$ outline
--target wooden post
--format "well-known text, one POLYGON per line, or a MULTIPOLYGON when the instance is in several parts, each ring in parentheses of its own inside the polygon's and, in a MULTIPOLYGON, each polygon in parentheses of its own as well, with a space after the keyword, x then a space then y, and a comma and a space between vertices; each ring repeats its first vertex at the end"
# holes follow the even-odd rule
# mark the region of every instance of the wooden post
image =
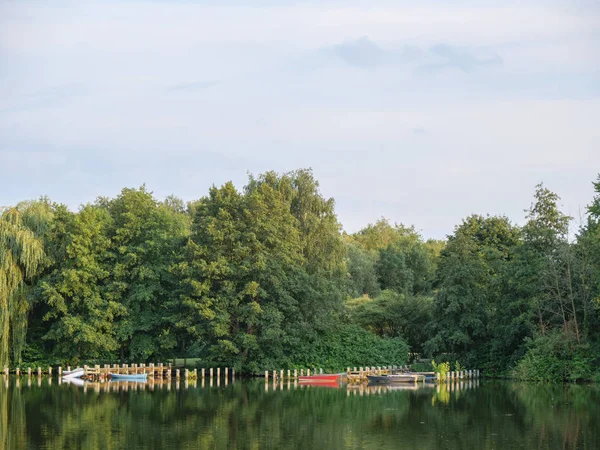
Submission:
POLYGON ((284 372, 282 368, 280 371, 280 380, 283 380, 284 377, 283 376, 284 372))
POLYGON ((310 369, 307 369, 307 376, 310 376, 310 369))
POLYGON ((217 370, 217 378, 221 379, 220 378, 220 367, 218 367, 217 370))
POLYGON ((28 377, 31 377, 32 370, 31 367, 28 367, 27 371, 28 373, 28 377))
POLYGON ((289 381, 291 373, 290 369, 289 368, 287 371, 287 378, 289 381))
POLYGON ((201 376, 203 380, 205 377, 205 368, 202 368, 201 371, 201 376))
POLYGON ((21 371, 20 368, 17 367, 16 370, 16 376, 20 376, 21 375, 21 371))
POLYGON ((213 377, 213 368, 210 368, 209 371, 209 375, 212 380, 213 377))
POLYGON ((229 369, 228 367, 225 367, 224 372, 225 379, 228 379, 229 378, 228 374, 229 375, 228 373, 229 369))
POLYGON ((9 369, 10 368, 6 367, 4 369, 4 375, 8 377, 9 373, 9 369))
POLYGON ((197 381, 198 375, 198 370, 196 367, 194 370, 194 377, 197 381))
POLYGON ((235 379, 235 367, 232 367, 232 379, 235 379))
POLYGON ((48 370, 48 374, 51 378, 52 374, 52 368, 53 367, 49 366, 48 370))
POLYGON ((438 371, 437 375, 437 379, 438 385, 441 381, 441 375, 438 371))
POLYGON ((294 369, 294 374, 293 372, 294 378, 295 379, 297 379, 298 374, 297 373, 297 369, 294 369))
POLYGON ((269 372, 267 371, 265 371, 265 381, 268 381, 269 376, 269 372))
POLYGON ((175 374, 176 380, 179 380, 180 378, 180 369, 176 369, 175 374))
POLYGON ((184 376, 185 380, 188 380, 189 376, 189 370, 186 368, 184 371, 184 376))
POLYGON ((38 365, 37 372, 38 377, 41 377, 42 373, 41 366, 40 368, 38 365))
POLYGON ((274 369, 273 372, 272 376, 274 383, 276 380, 276 372, 274 369))
POLYGON ((62 375, 62 366, 59 366, 58 369, 58 373, 59 379, 62 375))
POLYGON ((300 376, 304 376, 304 369, 301 368, 300 371, 300 376))

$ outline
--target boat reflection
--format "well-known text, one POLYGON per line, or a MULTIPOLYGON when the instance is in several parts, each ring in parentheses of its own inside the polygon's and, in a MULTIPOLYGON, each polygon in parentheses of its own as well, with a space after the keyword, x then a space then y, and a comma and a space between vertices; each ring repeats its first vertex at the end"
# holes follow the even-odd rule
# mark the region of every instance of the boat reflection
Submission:
MULTIPOLYGON (((16 388, 20 389, 25 386, 29 388, 37 388, 50 387, 55 383, 65 388, 83 389, 84 392, 111 392, 176 390, 197 389, 229 389, 237 383, 257 383, 259 380, 251 381, 208 379, 172 380, 163 379, 133 380, 115 380, 87 381, 78 378, 64 379, 54 379, 46 377, 11 377, 3 377, 4 387, 8 388, 9 384, 15 383, 16 388)), ((386 385, 382 384, 350 384, 331 382, 300 382, 296 380, 279 380, 275 382, 269 381, 264 383, 264 392, 277 392, 297 390, 345 390, 348 396, 360 396, 381 395, 401 391, 430 391, 436 395, 438 401, 445 402, 450 393, 459 392, 477 387, 481 384, 479 379, 474 379, 441 384, 429 383, 402 383, 386 385)))

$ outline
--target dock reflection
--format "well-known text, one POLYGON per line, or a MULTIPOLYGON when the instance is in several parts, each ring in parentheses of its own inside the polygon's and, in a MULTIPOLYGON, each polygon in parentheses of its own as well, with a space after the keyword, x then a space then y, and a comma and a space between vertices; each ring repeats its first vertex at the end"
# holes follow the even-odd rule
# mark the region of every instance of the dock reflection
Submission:
MULTIPOLYGON (((6 389, 13 383, 17 390, 24 388, 39 388, 56 386, 81 388, 84 393, 91 392, 100 393, 138 391, 163 391, 195 389, 217 389, 231 387, 237 383, 247 383, 247 380, 208 378, 185 380, 151 379, 144 381, 107 380, 99 381, 85 381, 81 379, 55 379, 47 377, 9 377, 3 376, 3 384, 6 389)), ((430 391, 437 394, 437 398, 444 403, 447 394, 454 392, 459 392, 479 387, 480 379, 464 380, 441 384, 429 383, 414 383, 383 385, 333 383, 305 383, 289 380, 268 381, 264 383, 264 392, 269 393, 296 390, 339 390, 346 391, 347 396, 364 396, 381 395, 401 391, 430 391)))

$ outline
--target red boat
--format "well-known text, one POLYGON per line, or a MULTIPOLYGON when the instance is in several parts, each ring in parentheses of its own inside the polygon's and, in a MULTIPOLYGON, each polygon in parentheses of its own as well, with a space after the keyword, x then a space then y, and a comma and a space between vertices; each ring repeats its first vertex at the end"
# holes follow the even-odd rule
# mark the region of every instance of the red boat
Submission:
POLYGON ((330 383, 338 381, 342 374, 319 374, 317 375, 303 376, 299 376, 298 379, 301 382, 317 382, 321 383, 326 382, 330 383))

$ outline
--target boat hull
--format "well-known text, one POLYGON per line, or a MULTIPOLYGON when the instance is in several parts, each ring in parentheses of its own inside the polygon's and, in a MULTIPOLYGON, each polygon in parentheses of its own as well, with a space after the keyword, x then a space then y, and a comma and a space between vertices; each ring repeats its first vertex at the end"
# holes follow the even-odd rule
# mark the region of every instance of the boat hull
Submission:
POLYGON ((78 368, 71 371, 66 372, 68 371, 63 372, 62 377, 64 379, 72 379, 79 378, 83 376, 85 372, 83 368, 78 368))
POLYGON ((398 384, 415 383, 419 381, 424 381, 425 376, 421 375, 380 375, 382 376, 369 375, 367 378, 370 384, 398 384))
POLYGON ((303 382, 337 382, 341 376, 341 374, 318 374, 320 375, 300 376, 298 377, 298 381, 303 382))
POLYGON ((132 374, 128 375, 124 374, 114 374, 110 374, 112 380, 125 381, 129 380, 134 381, 143 381, 147 380, 147 378, 148 374, 132 374))

